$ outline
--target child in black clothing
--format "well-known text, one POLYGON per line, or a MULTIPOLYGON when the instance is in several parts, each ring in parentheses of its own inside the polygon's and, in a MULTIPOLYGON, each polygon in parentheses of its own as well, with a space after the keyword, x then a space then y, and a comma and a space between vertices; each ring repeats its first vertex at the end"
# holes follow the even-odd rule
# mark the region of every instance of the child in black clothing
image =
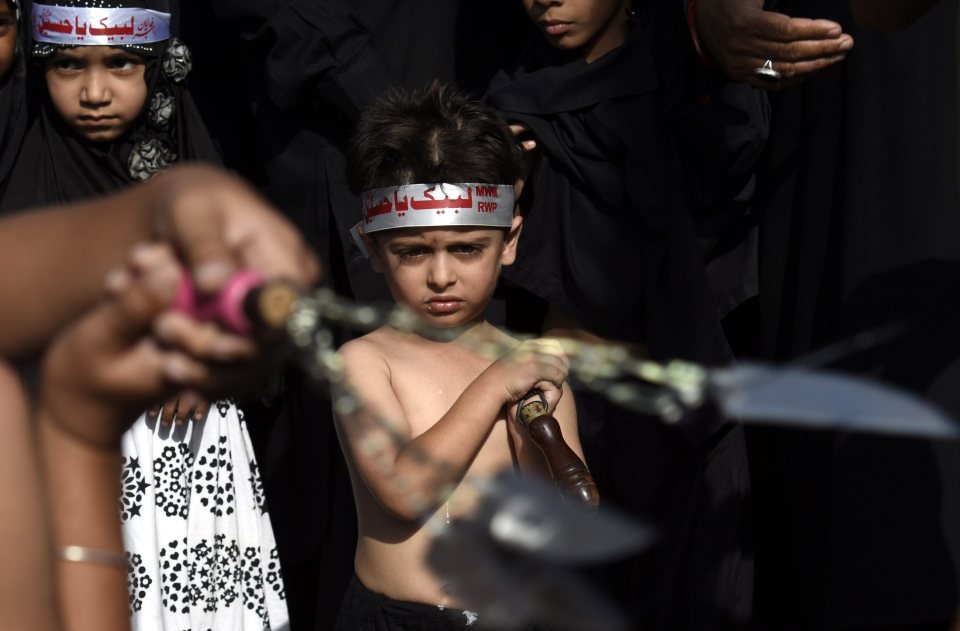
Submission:
MULTIPOLYGON (((524 5, 544 36, 528 48, 515 68, 494 78, 487 100, 534 137, 542 153, 529 189, 534 191, 515 265, 503 275, 549 306, 543 326, 545 335, 627 345, 636 353, 662 360, 680 357, 710 364, 726 362, 730 357, 720 318, 756 290, 747 207, 754 162, 765 140, 765 101, 748 87, 737 87, 702 73, 675 2, 631 3, 626 0, 524 0, 524 5)), ((575 389, 584 451, 605 499, 662 526, 662 537, 655 551, 603 577, 634 613, 640 629, 693 629, 740 628, 749 618, 753 568, 745 548, 743 500, 748 491, 742 429, 731 425, 688 423, 681 429, 629 413, 592 394, 575 389)))

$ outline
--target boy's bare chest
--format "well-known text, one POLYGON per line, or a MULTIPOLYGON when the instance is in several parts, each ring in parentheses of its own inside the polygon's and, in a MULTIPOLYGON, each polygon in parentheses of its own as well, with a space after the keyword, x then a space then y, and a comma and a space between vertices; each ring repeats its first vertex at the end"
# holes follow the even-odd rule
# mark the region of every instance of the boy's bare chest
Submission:
POLYGON ((459 352, 441 353, 408 353, 391 363, 391 380, 414 435, 418 435, 428 429, 450 409, 462 393, 492 362, 459 348, 459 352))

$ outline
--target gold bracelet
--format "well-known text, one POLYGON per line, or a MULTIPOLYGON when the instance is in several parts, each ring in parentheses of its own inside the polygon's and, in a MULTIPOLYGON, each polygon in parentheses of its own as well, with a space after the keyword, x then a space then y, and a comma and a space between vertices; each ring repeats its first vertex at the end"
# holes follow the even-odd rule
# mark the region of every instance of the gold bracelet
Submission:
POLYGON ((126 570, 128 566, 127 560, 124 554, 102 549, 76 545, 68 545, 59 548, 59 559, 63 561, 78 563, 90 563, 118 567, 126 570))

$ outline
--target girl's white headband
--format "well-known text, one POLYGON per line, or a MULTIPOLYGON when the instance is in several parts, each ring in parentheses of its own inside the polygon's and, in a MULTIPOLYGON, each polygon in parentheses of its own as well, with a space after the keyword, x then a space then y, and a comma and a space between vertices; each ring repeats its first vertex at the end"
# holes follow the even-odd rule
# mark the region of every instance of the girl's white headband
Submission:
POLYGON ((71 46, 94 45, 121 46, 154 43, 170 39, 170 14, 141 8, 114 7, 109 8, 69 7, 35 4, 32 9, 34 41, 71 46))

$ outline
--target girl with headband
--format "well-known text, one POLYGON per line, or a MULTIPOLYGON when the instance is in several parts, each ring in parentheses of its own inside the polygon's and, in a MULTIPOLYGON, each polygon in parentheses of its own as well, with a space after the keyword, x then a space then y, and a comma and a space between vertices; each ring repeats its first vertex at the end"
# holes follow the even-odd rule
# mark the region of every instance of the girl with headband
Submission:
MULTIPOLYGON (((184 83, 192 65, 188 48, 171 35, 171 11, 167 0, 50 0, 33 4, 31 17, 33 69, 41 73, 34 91, 37 108, 1 204, 10 209, 81 200, 150 179, 174 163, 187 161, 220 162, 217 153, 184 83)), ((257 630, 286 627, 288 617, 272 528, 265 506, 258 470, 242 413, 232 402, 217 402, 207 415, 184 410, 180 397, 180 419, 192 421, 172 425, 147 412, 123 438, 124 462, 120 511, 129 566, 130 602, 134 629, 228 628, 257 630)), ((166 403, 168 413, 177 400, 166 403)))

